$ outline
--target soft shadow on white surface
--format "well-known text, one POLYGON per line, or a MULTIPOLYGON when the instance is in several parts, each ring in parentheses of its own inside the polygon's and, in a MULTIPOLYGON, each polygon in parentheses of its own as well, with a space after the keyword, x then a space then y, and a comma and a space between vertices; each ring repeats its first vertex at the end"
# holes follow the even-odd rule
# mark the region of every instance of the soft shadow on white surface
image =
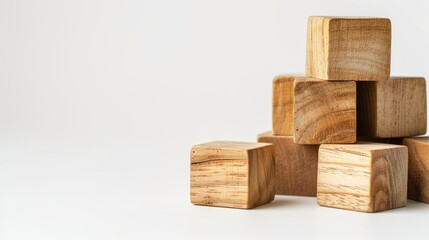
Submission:
POLYGON ((407 207, 384 212, 371 214, 321 207, 317 205, 315 197, 277 196, 272 203, 250 210, 198 206, 192 205, 189 201, 188 182, 180 179, 169 179, 166 186, 162 179, 166 175, 160 172, 162 168, 151 171, 145 170, 145 164, 134 170, 140 159, 144 159, 144 154, 110 152, 114 156, 99 154, 84 156, 66 157, 60 154, 37 156, 39 154, 20 154, 3 149, 0 158, 14 160, 5 165, 9 169, 17 168, 13 172, 3 173, 9 180, 3 190, 4 208, 3 214, 5 239, 119 239, 203 239, 273 239, 286 237, 293 239, 299 238, 344 239, 376 239, 382 238, 400 239, 406 236, 416 236, 426 233, 426 223, 429 219, 429 205, 410 201, 407 207), (57 173, 61 168, 55 164, 66 160, 65 172, 57 173), (119 167, 115 162, 121 162, 130 168, 119 167), (27 156, 26 162, 19 161, 27 156), (132 168, 129 162, 137 164, 132 168), (93 159, 99 159, 95 165, 93 159), (119 177, 117 172, 123 172, 119 177))
POLYGON ((426 233, 426 224, 429 219, 429 205, 410 201, 407 207, 379 213, 371 214, 321 207, 317 205, 315 197, 277 196, 272 203, 250 210, 244 210, 192 205, 189 200, 188 160, 186 150, 180 165, 173 164, 173 169, 162 164, 154 166, 148 163, 145 152, 134 149, 84 150, 78 148, 73 150, 55 149, 47 150, 42 148, 23 146, 0 147, 0 157, 2 161, 1 178, 3 182, 2 189, 3 223, 4 239, 156 239, 168 238, 181 239, 221 239, 234 239, 241 238, 252 239, 289 237, 293 239, 298 238, 346 239, 373 239, 382 238, 400 239, 405 236, 418 236, 426 233))

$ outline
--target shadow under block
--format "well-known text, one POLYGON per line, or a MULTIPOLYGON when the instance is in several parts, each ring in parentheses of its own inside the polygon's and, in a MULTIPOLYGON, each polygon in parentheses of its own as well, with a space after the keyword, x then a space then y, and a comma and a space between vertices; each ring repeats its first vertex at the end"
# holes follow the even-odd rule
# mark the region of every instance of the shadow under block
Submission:
POLYGON ((273 200, 275 193, 275 166, 273 148, 272 144, 262 143, 252 143, 221 141, 216 141, 198 145, 192 147, 191 154, 191 201, 193 204, 247 209, 259 206, 273 200))
POLYGON ((293 135, 293 119, 294 117, 293 112, 294 82, 295 76, 276 76, 273 81, 273 87, 272 110, 272 121, 273 133, 276 135, 285 135, 289 136, 293 135))
POLYGON ((357 82, 357 98, 358 136, 386 138, 405 137, 425 134, 427 121, 426 88, 425 78, 416 77, 393 77, 387 81, 371 82, 357 82))
POLYGON ((358 136, 357 139, 357 141, 372 142, 380 143, 393 144, 398 145, 402 145, 403 138, 380 138, 368 137, 358 136))
POLYGON ((274 145, 274 150, 276 169, 276 194, 286 195, 309 196, 316 196, 317 182, 318 145, 304 145, 294 144, 292 136, 282 136, 274 135, 270 132, 266 132, 258 135, 258 142, 271 143, 274 145))
POLYGON ((308 18, 307 37, 306 75, 312 77, 328 80, 351 80, 355 81, 366 80, 371 80, 376 81, 389 79, 390 73, 391 47, 391 23, 389 19, 385 18, 353 18, 331 17, 318 17, 314 16, 308 18))
POLYGON ((407 192, 408 154, 407 147, 398 145, 375 143, 360 142, 356 144, 322 144, 319 149, 318 181, 317 188, 317 199, 319 205, 324 206, 358 211, 367 212, 377 212, 406 206, 407 192))
POLYGON ((302 79, 296 77, 294 89, 294 142, 300 144, 346 143, 356 143, 356 82, 350 81, 327 81, 311 78, 302 79))
POLYGON ((416 137, 412 138, 404 138, 402 143, 408 147, 409 155, 409 161, 408 184, 408 198, 420 202, 429 203, 429 137, 416 137))

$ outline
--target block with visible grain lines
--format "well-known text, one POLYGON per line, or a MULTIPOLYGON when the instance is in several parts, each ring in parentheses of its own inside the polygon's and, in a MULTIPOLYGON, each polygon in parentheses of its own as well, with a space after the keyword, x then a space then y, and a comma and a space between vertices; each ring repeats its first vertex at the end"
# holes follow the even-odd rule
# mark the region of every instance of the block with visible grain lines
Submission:
POLYGON ((402 143, 408 147, 409 155, 409 161, 408 184, 408 198, 420 202, 429 203, 429 137, 414 137, 412 138, 404 138, 402 143))
POLYGON ((311 78, 296 78, 294 89, 294 139, 295 143, 302 144, 342 143, 356 143, 356 83, 352 81, 327 81, 311 78))
POLYGON ((407 198, 407 188, 408 156, 407 147, 398 145, 378 143, 359 142, 355 144, 322 144, 319 149, 318 181, 317 186, 317 200, 319 205, 324 206, 358 211, 367 212, 377 212, 401 207, 405 206, 407 198))
POLYGON ((361 136, 385 138, 405 137, 426 134, 427 115, 426 84, 424 78, 418 77, 393 77, 387 81, 371 82, 357 82, 357 99, 358 135, 361 136))
POLYGON ((389 19, 385 18, 371 18, 329 17, 320 17, 314 16, 308 18, 307 39, 306 72, 307 76, 328 80, 341 80, 366 81, 371 80, 375 81, 386 80, 390 77, 391 44, 391 23, 389 19))
POLYGON ((271 132, 267 132, 258 135, 258 142, 272 143, 274 147, 275 160, 276 166, 276 194, 285 195, 310 196, 316 196, 317 182, 318 146, 319 145, 306 145, 294 144, 292 136, 283 136, 275 135, 271 132))
POLYGON ((191 202, 195 204, 202 205, 236 208, 242 208, 246 209, 256 207, 274 200, 275 190, 275 165, 272 145, 265 143, 253 143, 222 141, 217 141, 193 146, 191 152, 191 202))
POLYGON ((272 120, 273 134, 280 135, 293 136, 293 117, 294 109, 293 111, 294 84, 295 76, 282 75, 274 78, 273 83, 272 111, 272 120))

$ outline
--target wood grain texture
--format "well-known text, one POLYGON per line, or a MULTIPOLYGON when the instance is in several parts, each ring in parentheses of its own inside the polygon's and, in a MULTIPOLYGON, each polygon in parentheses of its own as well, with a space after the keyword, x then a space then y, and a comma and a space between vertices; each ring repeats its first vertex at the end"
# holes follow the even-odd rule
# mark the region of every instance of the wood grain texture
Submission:
POLYGON ((275 190, 275 165, 272 145, 264 143, 252 143, 221 141, 216 141, 193 146, 191 150, 191 202, 195 204, 202 205, 236 208, 242 208, 246 209, 256 207, 274 200, 275 190))
POLYGON ((389 19, 385 18, 355 18, 333 17, 321 17, 313 16, 308 18, 307 39, 306 72, 307 76, 328 80, 351 80, 358 81, 362 80, 366 81, 371 80, 376 81, 389 79, 390 73, 391 45, 391 23, 389 19))
POLYGON ((407 197, 407 188, 408 156, 407 147, 398 145, 378 143, 359 142, 355 144, 322 144, 319 149, 318 181, 317 186, 317 197, 319 205, 324 206, 366 212, 377 212, 401 207, 405 206, 407 197))
POLYGON ((418 77, 393 77, 387 81, 373 82, 357 82, 357 98, 358 136, 386 138, 392 138, 414 136, 426 133, 427 115, 426 84, 424 78, 418 77))
POLYGON ((311 196, 316 196, 317 182, 318 145, 304 145, 294 144, 292 136, 281 136, 275 135, 271 132, 266 132, 258 135, 258 142, 270 143, 273 144, 274 148, 276 171, 276 189, 274 193, 284 195, 311 196))
POLYGON ((356 143, 356 83, 351 81, 325 81, 312 78, 305 79, 296 79, 294 90, 294 139, 295 143, 304 144, 341 143, 356 143))
POLYGON ((409 151, 409 161, 408 184, 408 198, 420 202, 429 203, 429 137, 416 137, 412 138, 403 138, 403 144, 407 146, 409 151))
POLYGON ((273 146, 270 144, 269 146, 263 147, 257 149, 253 149, 248 151, 249 163, 250 167, 249 169, 249 173, 248 204, 247 208, 251 208, 259 206, 270 202, 274 200, 275 194, 275 159, 273 146))
POLYGON ((274 134, 279 135, 293 136, 293 124, 294 112, 293 108, 294 86, 294 82, 295 76, 282 75, 274 78, 273 83, 272 108, 272 125, 274 134))

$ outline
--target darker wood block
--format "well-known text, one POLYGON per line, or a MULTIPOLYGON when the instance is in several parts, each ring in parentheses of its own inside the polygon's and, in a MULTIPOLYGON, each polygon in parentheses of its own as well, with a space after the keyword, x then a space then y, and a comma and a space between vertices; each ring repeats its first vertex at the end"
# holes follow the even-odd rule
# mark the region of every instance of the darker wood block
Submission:
POLYGON ((294 144, 292 136, 280 136, 272 134, 272 132, 268 132, 258 135, 258 142, 270 143, 274 145, 274 149, 276 168, 276 194, 286 195, 309 196, 316 196, 317 184, 318 145, 304 145, 294 144))

